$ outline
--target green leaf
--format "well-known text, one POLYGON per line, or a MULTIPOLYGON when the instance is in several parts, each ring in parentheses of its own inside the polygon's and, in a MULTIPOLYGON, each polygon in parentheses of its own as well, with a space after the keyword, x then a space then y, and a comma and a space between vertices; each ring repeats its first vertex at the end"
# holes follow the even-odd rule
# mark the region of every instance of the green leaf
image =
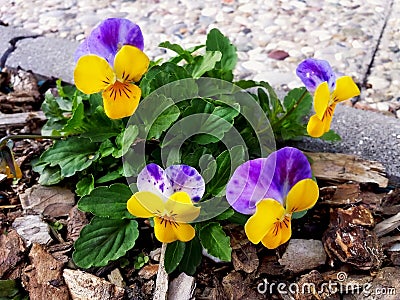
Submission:
MULTIPOLYGON (((170 83, 181 79, 190 78, 190 74, 182 67, 170 62, 167 62, 159 66, 155 66, 148 70, 148 71, 142 78, 140 83, 140 87, 142 91, 142 97, 145 98, 152 92, 161 87, 170 83)), ((175 85, 174 89, 176 93, 186 93, 189 91, 183 91, 177 90, 175 85)), ((180 97, 175 98, 179 99, 180 97)))
POLYGON ((122 168, 111 172, 109 172, 105 175, 97 179, 96 178, 96 183, 99 184, 100 184, 112 181, 120 178, 123 177, 123 173, 122 175, 123 170, 122 168))
POLYGON ((224 190, 229 179, 231 174, 240 164, 244 162, 246 155, 245 149, 242 145, 238 145, 229 150, 231 151, 226 150, 221 153, 216 159, 217 167, 217 171, 211 181, 207 183, 206 188, 207 193, 215 196, 219 196, 224 190), (232 161, 233 165, 230 165, 232 161))
POLYGON ((217 62, 221 60, 222 56, 221 52, 217 51, 207 51, 204 56, 200 56, 196 57, 196 59, 191 71, 192 77, 196 79, 201 77, 204 74, 209 71, 213 70, 217 62))
POLYGON ((58 166, 51 167, 48 165, 40 172, 39 184, 47 186, 56 184, 60 182, 60 181, 64 179, 64 176, 61 175, 61 168, 58 166))
POLYGON ((198 266, 200 265, 202 258, 202 247, 200 241, 196 235, 192 240, 186 243, 185 250, 183 257, 180 262, 178 267, 179 271, 184 272, 188 275, 194 275, 198 266))
POLYGON ((132 249, 139 234, 138 224, 135 220, 119 219, 111 219, 98 217, 94 217, 91 222, 82 229, 79 237, 74 244, 75 250, 73 254, 73 259, 76 265, 82 268, 89 268, 95 266, 106 266, 110 261, 115 260, 125 255, 128 250, 132 249))
POLYGON ((296 212, 292 213, 292 219, 297 219, 301 218, 305 216, 308 210, 303 210, 305 211, 296 212))
POLYGON ((235 67, 237 62, 237 58, 236 47, 232 45, 228 38, 223 35, 218 29, 214 28, 209 33, 207 36, 206 45, 206 51, 217 51, 221 52, 222 56, 221 60, 215 64, 215 70, 209 72, 213 78, 214 77, 229 81, 232 81, 233 77, 232 71, 235 67))
POLYGON ((57 79, 56 82, 58 93, 61 97, 69 99, 72 99, 75 94, 77 90, 75 86, 73 85, 63 85, 61 79, 57 79))
POLYGON ((169 274, 173 272, 177 267, 182 259, 185 251, 185 243, 180 241, 175 241, 175 242, 167 244, 167 247, 165 253, 165 259, 164 263, 166 271, 169 274))
POLYGON ((64 140, 56 141, 55 144, 41 155, 41 161, 49 163, 51 167, 59 165, 61 169, 61 177, 68 177, 74 175, 77 171, 81 171, 89 167, 99 156, 97 152, 97 145, 84 138, 74 136, 64 140))
POLYGON ((330 130, 320 137, 323 140, 332 142, 336 142, 341 141, 341 137, 336 132, 331 129, 332 130, 330 130))
POLYGON ((199 144, 204 145, 220 141, 224 136, 233 126, 234 118, 239 115, 240 107, 238 106, 231 107, 231 106, 216 106, 209 102, 202 99, 193 99, 190 106, 183 112, 183 117, 198 114, 196 117, 196 122, 185 122, 182 131, 184 137, 190 136, 195 132, 201 133, 193 137, 193 141, 199 144))
POLYGON ((14 300, 22 300, 29 299, 29 298, 24 290, 16 280, 0 280, 0 299, 3 300, 11 299, 14 300))
POLYGON ((231 254, 232 250, 230 244, 230 239, 225 233, 222 228, 220 224, 216 222, 212 222, 203 227, 199 232, 199 236, 202 246, 206 249, 207 253, 223 261, 230 262, 231 260, 231 254))
POLYGON ((126 154, 126 153, 135 140, 138 135, 139 131, 137 126, 135 125, 130 125, 126 127, 124 131, 119 134, 116 138, 115 142, 117 147, 112 153, 113 157, 118 158, 119 158, 126 154))
POLYGON ((270 104, 269 96, 268 95, 263 89, 259 88, 257 92, 258 98, 260 105, 263 110, 267 115, 267 117, 272 118, 273 116, 271 109, 270 104))
POLYGON ((41 108, 45 115, 48 119, 54 119, 59 120, 66 119, 63 115, 63 111, 60 107, 57 101, 55 96, 49 92, 45 92, 45 98, 41 106, 41 108))
MULTIPOLYGON (((185 60, 189 63, 190 63, 193 61, 193 57, 190 52, 182 48, 180 45, 176 44, 172 44, 168 41, 167 41, 159 44, 159 47, 165 48, 173 51, 177 53, 179 57, 185 60)), ((177 62, 179 62, 178 60, 177 62)))
POLYGON ((313 100, 311 95, 307 92, 306 88, 302 87, 303 88, 296 88, 290 91, 285 97, 283 103, 286 113, 289 114, 286 120, 291 123, 295 122, 303 124, 305 117, 309 115, 312 105, 313 100))
POLYGON ((245 215, 237 212, 235 211, 233 215, 230 217, 229 217, 228 221, 232 223, 244 226, 249 218, 249 215, 245 215))
POLYGON ((124 126, 121 120, 112 120, 106 115, 102 106, 97 106, 94 111, 90 116, 85 118, 84 123, 85 132, 80 136, 88 138, 93 142, 102 142, 107 139, 116 136, 121 133, 124 126))
POLYGON ((222 139, 227 132, 233 127, 233 121, 235 117, 239 115, 239 111, 237 109, 230 107, 225 107, 217 106, 213 111, 205 120, 201 125, 199 132, 207 132, 207 134, 202 134, 198 135, 193 139, 198 143, 204 145, 211 143, 216 142, 222 139))
POLYGON ((84 106, 81 99, 76 97, 75 101, 73 111, 71 118, 67 121, 67 124, 63 127, 62 131, 67 135, 71 134, 75 134, 84 132, 84 129, 82 128, 85 117, 84 106))
POLYGON ((233 216, 235 213, 235 211, 231 208, 229 208, 223 212, 219 215, 214 218, 217 220, 226 220, 233 216))
POLYGON ((132 195, 130 188, 124 184, 116 183, 118 184, 113 184, 108 187, 104 186, 93 189, 90 194, 83 197, 79 200, 78 205, 79 209, 86 212, 90 212, 96 216, 122 219, 123 218, 135 218, 127 211, 127 202, 132 195))
POLYGON ((281 102, 276 93, 269 83, 261 81, 260 83, 259 81, 259 85, 263 87, 268 91, 269 99, 272 111, 272 114, 274 117, 279 115, 279 114, 284 112, 284 110, 281 102))
POLYGON ((94 178, 92 174, 89 175, 81 179, 76 185, 76 189, 75 191, 78 196, 82 197, 91 193, 91 192, 94 188, 94 178))
MULTIPOLYGON (((179 117, 180 116, 180 112, 179 108, 175 105, 172 105, 167 108, 160 114, 158 116, 151 125, 151 127, 148 133, 147 138, 148 140, 153 138, 155 139, 159 139, 162 133, 168 129, 179 117)), ((164 96, 160 96, 160 101, 165 101, 168 99, 164 96)))
POLYGON ((100 144, 99 151, 101 158, 107 157, 108 156, 112 154, 116 149, 114 146, 114 144, 108 139, 105 140, 105 141, 100 144))

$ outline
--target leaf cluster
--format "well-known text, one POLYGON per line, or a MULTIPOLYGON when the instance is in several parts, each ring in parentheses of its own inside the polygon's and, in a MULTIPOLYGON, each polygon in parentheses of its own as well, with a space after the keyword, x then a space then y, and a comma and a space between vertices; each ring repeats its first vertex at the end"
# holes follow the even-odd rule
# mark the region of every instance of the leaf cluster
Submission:
MULTIPOLYGON (((206 193, 202 200, 224 196, 226 184, 236 167, 247 160, 268 154, 273 150, 275 141, 294 140, 306 135, 306 117, 311 113, 312 97, 304 88, 293 89, 281 101, 269 83, 249 80, 234 81, 234 71, 237 61, 236 47, 217 29, 212 29, 207 36, 206 43, 189 49, 168 42, 160 43, 161 47, 175 54, 166 62, 151 62, 150 68, 139 83, 143 99, 134 115, 130 118, 111 120, 105 115, 100 94, 85 95, 72 86, 62 86, 59 81, 56 94, 47 93, 42 108, 48 120, 43 129, 43 134, 63 137, 46 150, 35 163, 34 170, 41 174, 39 182, 45 186, 67 181, 75 186, 75 193, 81 197, 78 205, 79 209, 94 215, 90 223, 84 227, 75 245, 74 262, 81 267, 104 266, 109 262, 120 258, 133 248, 140 233, 137 220, 126 210, 126 203, 131 196, 133 187, 126 184, 126 178, 134 178, 145 164, 152 163, 163 165, 162 150, 175 154, 168 157, 167 165, 182 163, 192 166, 200 171, 206 182, 206 193), (122 164, 122 157, 129 158, 132 164, 122 164), (235 137, 242 143, 228 143, 235 137), (272 131, 272 136, 263 138, 268 131, 272 131), (197 122, 189 121, 195 115, 197 122)), ((168 273, 178 269, 192 275, 200 263, 203 252, 219 261, 230 261, 231 253, 230 240, 223 229, 224 222, 245 222, 245 217, 229 209, 216 216, 211 221, 196 223, 196 237, 188 243, 178 242, 168 244, 165 263, 168 273)), ((325 137, 330 140, 337 138, 332 132, 325 137)), ((145 262, 144 258, 136 263, 138 268, 145 262)))

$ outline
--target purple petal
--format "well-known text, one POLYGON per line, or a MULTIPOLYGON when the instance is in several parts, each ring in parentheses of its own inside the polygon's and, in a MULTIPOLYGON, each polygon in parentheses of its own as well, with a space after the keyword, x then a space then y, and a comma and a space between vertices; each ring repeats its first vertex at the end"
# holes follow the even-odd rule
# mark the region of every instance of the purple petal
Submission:
POLYGON ((198 202, 204 194, 205 190, 205 183, 203 178, 198 172, 195 168, 185 165, 172 165, 165 170, 166 175, 172 188, 172 192, 177 192, 182 191, 188 193, 190 197, 194 202, 198 202))
POLYGON ((143 50, 144 45, 143 40, 143 36, 139 26, 126 19, 114 18, 109 18, 104 21, 91 32, 91 33, 82 43, 77 49, 75 53, 75 63, 82 55, 94 54, 105 58, 112 66, 113 64, 115 55, 120 48, 124 45, 131 45, 143 50))
POLYGON ((137 185, 138 191, 146 191, 154 193, 160 196, 168 197, 172 195, 173 191, 166 174, 163 169, 156 164, 153 163, 148 165, 138 174, 137 181, 137 185))
POLYGON ((319 60, 311 58, 305 60, 299 64, 296 70, 296 75, 300 78, 307 89, 310 93, 314 93, 315 89, 322 83, 326 81, 328 85, 331 92, 335 89, 336 76, 328 62, 324 60, 319 60))
POLYGON ((272 198, 284 205, 285 199, 289 191, 298 181, 312 177, 311 167, 305 155, 297 148, 286 147, 272 153, 266 158, 261 158, 248 161, 238 167, 227 185, 226 194, 227 202, 237 211, 244 214, 254 214, 256 204, 261 200, 267 198, 272 198))
POLYGON ((226 198, 230 205, 237 211, 244 214, 254 214, 256 209, 256 205, 260 200, 264 199, 272 181, 272 177, 275 167, 275 161, 271 155, 267 158, 261 158, 248 161, 238 167, 235 171, 227 185, 226 192, 226 198))
POLYGON ((312 178, 312 173, 311 168, 306 156, 298 149, 290 147, 285 147, 271 154, 268 158, 276 160, 276 167, 272 181, 267 196, 279 201, 283 203, 290 189, 298 182, 307 178, 312 178))

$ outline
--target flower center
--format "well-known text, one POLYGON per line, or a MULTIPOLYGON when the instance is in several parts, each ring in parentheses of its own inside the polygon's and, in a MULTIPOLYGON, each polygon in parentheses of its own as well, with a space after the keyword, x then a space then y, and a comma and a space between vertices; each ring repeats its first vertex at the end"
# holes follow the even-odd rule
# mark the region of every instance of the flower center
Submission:
POLYGON ((159 217, 161 221, 160 222, 161 226, 164 222, 164 226, 166 227, 168 222, 171 225, 175 226, 176 229, 179 225, 179 223, 175 221, 175 218, 177 214, 173 213, 173 211, 166 211, 162 212, 158 211, 156 213, 157 217, 159 217))
POLYGON ((110 93, 110 98, 114 99, 115 101, 117 96, 122 97, 123 93, 128 99, 131 97, 132 91, 129 86, 129 83, 124 83, 117 80, 107 88, 106 91, 110 93))
POLYGON ((287 229, 289 227, 291 215, 292 215, 291 213, 287 213, 283 215, 282 216, 279 220, 277 217, 277 221, 274 224, 273 232, 272 232, 274 236, 277 236, 278 232, 283 229, 284 225, 287 229))

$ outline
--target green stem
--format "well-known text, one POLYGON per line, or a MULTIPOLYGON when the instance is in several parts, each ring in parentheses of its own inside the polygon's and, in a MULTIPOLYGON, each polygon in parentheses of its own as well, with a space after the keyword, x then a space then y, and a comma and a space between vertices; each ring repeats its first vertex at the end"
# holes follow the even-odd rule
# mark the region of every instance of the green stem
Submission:
POLYGON ((277 126, 281 125, 284 120, 292 114, 295 109, 299 106, 301 102, 305 99, 308 92, 306 88, 300 97, 297 101, 295 105, 280 119, 274 124, 271 124, 271 125, 274 129, 276 125, 277 126))
POLYGON ((62 136, 51 136, 33 135, 7 135, 9 136, 5 136, 0 139, 0 147, 3 146, 5 146, 8 140, 25 139, 51 139, 56 140, 66 138, 62 136))

